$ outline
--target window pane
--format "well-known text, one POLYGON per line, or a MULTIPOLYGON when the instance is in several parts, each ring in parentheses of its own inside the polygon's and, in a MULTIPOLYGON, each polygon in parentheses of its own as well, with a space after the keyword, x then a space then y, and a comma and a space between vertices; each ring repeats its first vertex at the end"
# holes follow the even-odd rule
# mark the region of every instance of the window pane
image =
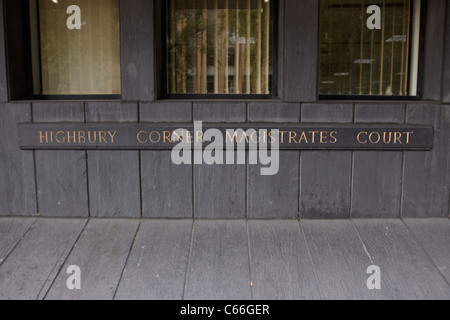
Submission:
MULTIPOLYGON (((35 93, 46 95, 109 94, 120 94, 120 51, 119 28, 119 0, 79 0, 75 1, 67 0, 38 0, 36 15, 39 19, 39 51, 34 50, 34 61, 36 61, 36 56, 40 56, 40 69, 34 65, 34 78, 36 83, 36 72, 40 71, 40 84, 35 87, 35 93)), ((33 12, 33 4, 30 8, 33 12)))
POLYGON ((416 40, 411 38, 411 26, 412 0, 382 0, 374 1, 352 0, 321 0, 320 35, 320 95, 329 95, 407 96, 416 89, 410 91, 410 64, 412 43, 416 40))
POLYGON ((271 1, 265 0, 167 0, 167 93, 172 94, 268 94, 272 93, 273 81, 273 51, 271 1))

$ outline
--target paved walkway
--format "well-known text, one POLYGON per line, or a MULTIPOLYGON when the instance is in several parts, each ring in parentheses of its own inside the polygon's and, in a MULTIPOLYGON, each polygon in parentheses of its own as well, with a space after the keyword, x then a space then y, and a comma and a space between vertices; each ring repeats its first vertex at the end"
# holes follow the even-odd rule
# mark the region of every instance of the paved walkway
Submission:
POLYGON ((255 221, 233 220, 229 221, 147 220, 0 218, 0 299, 209 299, 229 299, 233 300, 266 299, 450 299, 450 219, 404 220, 302 221, 255 221), (67 287, 67 268, 75 264, 81 268, 81 290, 70 291, 67 287), (381 290, 368 290, 366 283, 369 276, 367 270, 372 264, 381 268, 381 290))

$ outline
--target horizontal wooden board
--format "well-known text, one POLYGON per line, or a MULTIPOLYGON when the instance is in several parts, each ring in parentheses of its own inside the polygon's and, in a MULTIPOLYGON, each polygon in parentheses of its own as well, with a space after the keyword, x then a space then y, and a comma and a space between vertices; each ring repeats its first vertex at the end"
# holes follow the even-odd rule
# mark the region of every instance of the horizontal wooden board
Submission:
POLYGON ((213 137, 223 146, 228 145, 243 145, 253 149, 257 143, 261 147, 272 144, 275 140, 277 129, 279 140, 280 149, 291 150, 314 149, 337 150, 430 150, 433 145, 434 130, 432 126, 376 125, 351 125, 347 124, 331 125, 320 124, 314 125, 282 125, 276 124, 254 125, 222 124, 203 126, 199 124, 140 124, 108 124, 21 124, 19 128, 20 134, 20 144, 23 149, 139 149, 171 149, 183 141, 188 145, 198 148, 207 146, 210 142, 203 138, 208 130, 215 129, 221 132, 213 133, 213 137), (253 129, 258 132, 247 131, 253 129), (239 131, 240 128, 246 132, 239 131))

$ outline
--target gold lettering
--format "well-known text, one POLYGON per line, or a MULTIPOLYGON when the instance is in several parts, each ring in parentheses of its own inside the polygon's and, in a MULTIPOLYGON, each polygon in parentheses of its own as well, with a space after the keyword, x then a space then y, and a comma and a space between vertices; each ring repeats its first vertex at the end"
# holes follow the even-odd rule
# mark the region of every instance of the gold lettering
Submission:
POLYGON ((99 143, 103 143, 107 144, 106 136, 106 132, 102 131, 100 131, 99 134, 99 143))
POLYGON ((387 142, 387 132, 384 132, 383 135, 383 140, 384 144, 390 144, 392 140, 392 132, 389 132, 389 139, 387 142))
POLYGON ((373 132, 369 135, 369 139, 370 143, 374 144, 378 144, 381 140, 381 135, 377 132, 373 132), (377 140, 373 140, 373 137, 374 135, 377 136, 377 140))
POLYGON ((255 131, 251 133, 250 140, 254 143, 258 143, 260 142, 260 138, 257 131, 255 131), (256 134, 256 138, 255 140, 255 136, 256 134))
POLYGON ((149 137, 151 142, 155 144, 155 143, 159 143, 161 140, 161 135, 158 131, 154 131, 150 133, 149 137), (158 139, 156 140, 154 140, 153 136, 156 135, 158 139))
POLYGON ((367 144, 367 140, 363 141, 361 140, 361 136, 364 135, 366 135, 367 137, 368 133, 369 132, 360 132, 357 137, 358 142, 361 144, 367 144))
POLYGON ((97 133, 95 130, 93 133, 93 140, 91 137, 91 131, 88 131, 88 139, 89 143, 93 143, 92 144, 97 142, 97 133))
POLYGON ((40 144, 43 144, 44 143, 44 139, 45 139, 45 143, 48 144, 49 142, 48 131, 45 131, 45 136, 44 136, 42 131, 39 131, 40 140, 40 144))
POLYGON ((85 132, 83 131, 79 131, 78 134, 78 143, 81 144, 85 144, 86 142, 85 132))
POLYGON ((174 131, 172 134, 172 135, 174 139, 174 141, 177 141, 184 142, 184 137, 182 133, 181 137, 177 132, 178 131, 174 131))
MULTIPOLYGON (((266 144, 268 142, 267 133, 268 135, 267 131, 263 131, 262 142, 262 143, 266 144)), ((261 144, 261 138, 260 136, 260 141, 259 141, 261 144)))
POLYGON ((412 134, 413 136, 414 132, 407 132, 405 133, 407 137, 406 142, 406 144, 410 144, 410 138, 412 134))
POLYGON ((109 130, 108 133, 111 138, 111 143, 114 144, 114 138, 117 133, 117 131, 114 131, 113 135, 109 130))
POLYGON ((338 132, 334 131, 330 133, 330 137, 333 139, 329 142, 332 144, 336 144, 337 142, 336 134, 337 136, 338 132))
POLYGON ((294 141, 294 143, 300 143, 295 140, 295 139, 297 136, 297 132, 293 131, 290 131, 289 134, 289 144, 292 144, 292 141, 294 141))
POLYGON ((76 132, 72 132, 72 134, 71 136, 71 132, 67 132, 67 143, 76 143, 76 132))
POLYGON ((303 139, 307 145, 308 143, 309 145, 309 141, 308 141, 306 133, 303 131, 300 138, 299 143, 299 144, 302 143, 303 139))
POLYGON ((237 133, 235 130, 233 136, 231 134, 230 130, 226 130, 226 143, 233 143, 233 142, 237 143, 237 133))
POLYGON ((271 143, 275 143, 276 139, 275 136, 274 138, 271 130, 268 134, 269 140, 270 138, 271 143))
POLYGON ((328 143, 327 139, 328 141, 328 132, 321 131, 320 134, 320 144, 326 144, 328 143))
POLYGON ((398 132, 395 132, 394 135, 394 144, 400 143, 398 144, 403 144, 401 140, 402 136, 402 133, 398 132))
POLYGON ((284 135, 289 132, 285 131, 281 131, 280 134, 281 134, 281 138, 280 141, 281 139, 280 143, 283 144, 284 142, 284 135))
POLYGON ((141 139, 141 135, 144 134, 146 135, 148 133, 145 131, 140 131, 137 135, 137 139, 140 144, 144 144, 147 143, 148 140, 147 139, 143 140, 141 139))
POLYGON ((65 137, 63 136, 61 140, 59 137, 61 134, 63 135, 66 133, 62 131, 58 131, 55 136, 55 138, 57 142, 58 143, 60 144, 65 143, 65 137))
POLYGON ((311 131, 308 133, 312 134, 312 140, 311 140, 313 144, 314 144, 316 140, 316 135, 320 132, 316 131, 311 131))
POLYGON ((163 133, 163 140, 165 144, 168 140, 169 143, 172 143, 171 136, 171 132, 165 131, 163 133))
POLYGON ((203 137, 204 135, 205 134, 201 131, 196 131, 195 136, 195 143, 204 143, 203 137))

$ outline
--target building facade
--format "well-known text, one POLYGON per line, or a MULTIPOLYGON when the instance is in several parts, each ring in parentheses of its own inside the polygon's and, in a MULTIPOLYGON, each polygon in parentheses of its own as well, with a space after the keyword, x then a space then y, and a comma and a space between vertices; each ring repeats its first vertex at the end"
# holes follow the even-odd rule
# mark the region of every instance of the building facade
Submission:
MULTIPOLYGON (((94 77, 77 79, 79 88, 63 89, 64 78, 62 74, 86 69, 85 63, 69 68, 61 63, 57 73, 52 68, 64 53, 63 35, 53 35, 53 43, 43 35, 52 33, 51 17, 44 26, 44 1, 39 1, 40 19, 33 19, 31 1, 1 0, 0 5, 0 197, 0 216, 152 218, 187 219, 316 219, 450 217, 450 3, 444 0, 400 1, 347 1, 302 0, 254 1, 225 1, 193 1, 200 10, 193 39, 188 32, 189 19, 176 14, 189 11, 185 1, 128 0, 112 1, 108 21, 103 14, 95 27, 104 30, 91 36, 92 46, 109 38, 110 47, 94 52, 112 53, 110 66, 96 69, 94 77), (170 150, 123 149, 119 150, 30 150, 21 148, 19 124, 91 124, 126 125, 191 124, 196 120, 213 126, 218 123, 236 127, 263 124, 273 127, 310 125, 433 126, 432 150, 281 150, 279 174, 261 177, 258 165, 174 165, 170 150), (354 16, 331 10, 359 12, 360 21, 350 32, 345 21, 354 16), (399 29, 384 32, 388 27, 388 13, 396 8, 402 15, 392 15, 394 27, 402 19, 399 29), (213 39, 196 53, 186 54, 194 41, 194 51, 210 34, 213 39), (220 15, 221 10, 241 11, 242 23, 238 15, 220 15), (220 32, 221 24, 232 25, 232 31, 220 32), (204 29, 199 19, 216 21, 204 29), (218 60, 221 54, 227 57, 226 69, 218 60), (340 40, 330 39, 332 33, 342 35, 340 40), (182 43, 176 50, 171 47, 172 41, 182 43), (110 33, 119 24, 117 38, 110 33), (172 40, 184 36, 187 41, 172 40)), ((63 17, 63 28, 55 22, 56 30, 83 31, 88 13, 94 15, 96 8, 86 9, 82 1, 73 9, 66 4, 56 15, 63 17)), ((78 55, 89 55, 84 48, 78 55)))

